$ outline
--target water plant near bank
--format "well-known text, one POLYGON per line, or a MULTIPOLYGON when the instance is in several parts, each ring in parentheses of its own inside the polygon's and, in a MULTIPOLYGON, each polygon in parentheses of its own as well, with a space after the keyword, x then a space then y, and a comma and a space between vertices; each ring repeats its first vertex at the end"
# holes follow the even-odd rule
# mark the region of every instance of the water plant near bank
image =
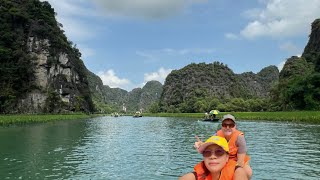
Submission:
POLYGON ((83 113, 79 113, 77 114, 33 114, 13 115, 1 115, 0 118, 0 125, 22 124, 37 123, 43 122, 47 122, 61 120, 72 120, 89 118, 94 117, 99 115, 88 115, 83 113))

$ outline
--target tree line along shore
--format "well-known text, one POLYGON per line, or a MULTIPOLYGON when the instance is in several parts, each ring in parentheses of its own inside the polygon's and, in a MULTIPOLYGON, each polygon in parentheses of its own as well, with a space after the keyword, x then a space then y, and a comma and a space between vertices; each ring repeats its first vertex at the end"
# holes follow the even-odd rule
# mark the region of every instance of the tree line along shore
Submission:
MULTIPOLYGON (((246 120, 265 121, 294 122, 312 123, 316 124, 320 124, 320 111, 296 111, 292 112, 223 112, 218 114, 217 117, 220 118, 224 115, 229 113, 234 115, 238 121, 246 120)), ((99 116, 108 116, 105 114, 89 114, 80 113, 76 114, 31 114, 9 115, 0 115, 0 126, 22 124, 40 123, 47 122, 63 120, 69 120, 88 119, 99 116)), ((197 118, 198 120, 204 118, 204 113, 144 113, 143 116, 152 117, 182 117, 197 118)), ((127 114, 131 117, 132 115, 127 114)))

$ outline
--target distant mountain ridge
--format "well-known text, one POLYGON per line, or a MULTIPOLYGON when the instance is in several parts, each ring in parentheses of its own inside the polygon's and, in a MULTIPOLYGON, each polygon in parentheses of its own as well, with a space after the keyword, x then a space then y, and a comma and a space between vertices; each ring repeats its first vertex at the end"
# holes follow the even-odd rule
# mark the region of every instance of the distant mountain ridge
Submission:
POLYGON ((279 72, 276 66, 270 66, 263 69, 257 74, 250 72, 239 74, 235 74, 232 70, 222 63, 218 62, 214 62, 209 64, 203 63, 196 64, 194 63, 190 64, 179 70, 173 70, 167 77, 163 89, 163 93, 160 99, 160 104, 165 111, 173 107, 179 109, 182 104, 196 98, 199 99, 215 98, 220 99, 229 99, 237 97, 240 97, 245 99, 266 97, 273 83, 277 81, 279 76, 279 72))
POLYGON ((312 24, 312 28, 309 40, 301 57, 292 56, 288 58, 280 73, 276 66, 269 66, 264 68, 256 74, 252 72, 247 72, 240 74, 236 74, 226 65, 220 62, 191 64, 177 70, 173 70, 166 78, 164 85, 157 81, 147 82, 143 88, 136 88, 129 92, 119 88, 111 88, 103 84, 100 78, 86 68, 81 58, 81 53, 73 43, 67 39, 62 29, 62 25, 56 21, 54 10, 48 2, 36 0, 13 1, 3 0, 0 7, 0 113, 57 113, 80 112, 92 113, 97 112, 105 113, 120 112, 150 111, 155 112, 201 112, 206 111, 212 107, 227 111, 241 111, 320 110, 320 19, 316 19, 312 24))
POLYGON ((131 113, 142 110, 143 111, 148 111, 149 107, 154 103, 158 101, 162 92, 162 84, 157 81, 150 81, 145 84, 143 88, 136 88, 129 92, 120 88, 111 88, 107 85, 103 85, 102 81, 100 77, 88 71, 89 86, 90 88, 95 106, 99 112, 109 113, 114 111, 117 112, 124 112, 124 108, 127 113, 131 113))

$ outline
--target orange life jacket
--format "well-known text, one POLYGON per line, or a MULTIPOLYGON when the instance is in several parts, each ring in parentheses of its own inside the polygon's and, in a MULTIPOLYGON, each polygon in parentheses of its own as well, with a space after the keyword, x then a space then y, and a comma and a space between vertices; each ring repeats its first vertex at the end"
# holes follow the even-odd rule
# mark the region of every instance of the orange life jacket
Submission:
MULTIPOLYGON (((231 160, 228 161, 228 162, 221 171, 220 177, 219 180, 231 180, 233 179, 236 163, 235 161, 231 160)), ((199 162, 194 168, 194 172, 196 172, 197 179, 200 180, 212 180, 212 177, 209 171, 207 175, 206 176, 205 165, 203 161, 199 162)))
MULTIPOLYGON (((238 147, 236 145, 236 141, 239 135, 244 135, 244 133, 238 130, 234 130, 229 141, 228 140, 229 150, 229 159, 236 161, 237 161, 237 157, 238 147)), ((223 137, 225 138, 224 134, 222 130, 220 130, 217 132, 217 136, 223 137)), ((250 158, 247 154, 245 157, 244 163, 247 163, 250 159, 250 158)))

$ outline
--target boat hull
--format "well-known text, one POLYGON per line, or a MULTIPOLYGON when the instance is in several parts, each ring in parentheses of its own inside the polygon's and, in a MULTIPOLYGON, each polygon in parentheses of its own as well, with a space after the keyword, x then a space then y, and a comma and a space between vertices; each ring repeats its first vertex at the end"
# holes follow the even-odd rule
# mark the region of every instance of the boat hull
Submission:
POLYGON ((212 119, 205 119, 202 121, 214 122, 218 122, 219 120, 219 118, 214 118, 212 119))

